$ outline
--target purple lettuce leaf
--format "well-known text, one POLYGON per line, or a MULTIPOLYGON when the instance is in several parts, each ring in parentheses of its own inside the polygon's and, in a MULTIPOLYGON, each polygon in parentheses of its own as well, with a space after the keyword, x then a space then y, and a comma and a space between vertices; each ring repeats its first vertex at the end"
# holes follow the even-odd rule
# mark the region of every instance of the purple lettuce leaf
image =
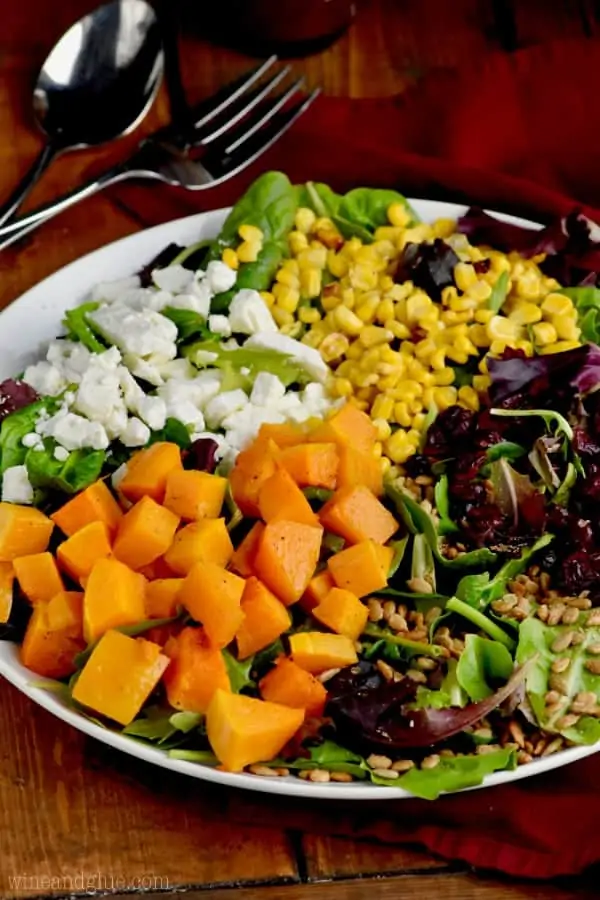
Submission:
POLYGON ((216 468, 217 463, 216 456, 219 446, 217 442, 211 438, 200 438, 192 442, 191 446, 183 453, 183 461, 185 469, 192 469, 213 474, 216 468))
POLYGON ((37 392, 29 385, 22 381, 12 379, 8 379, 0 383, 0 421, 12 413, 28 406, 39 399, 37 392))
POLYGON ((459 258, 452 248, 440 238, 434 240, 432 244, 422 243, 410 243, 406 245, 396 278, 400 282, 411 280, 414 285, 425 291, 434 301, 439 302, 443 288, 454 285, 454 268, 460 262, 459 258))

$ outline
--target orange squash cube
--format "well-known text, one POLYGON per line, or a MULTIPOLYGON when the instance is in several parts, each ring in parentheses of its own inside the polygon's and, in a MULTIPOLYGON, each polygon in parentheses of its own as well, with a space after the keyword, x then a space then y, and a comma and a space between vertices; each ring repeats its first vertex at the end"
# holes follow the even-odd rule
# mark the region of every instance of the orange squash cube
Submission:
POLYGON ((96 521, 104 522, 110 534, 114 533, 123 514, 116 500, 103 480, 99 480, 75 496, 54 513, 50 517, 63 533, 69 537, 85 526, 96 521))
POLYGON ((8 562, 0 562, 0 623, 5 623, 9 620, 12 608, 15 575, 12 563, 8 562))
POLYGON ((74 657, 86 647, 82 632, 82 594, 77 592, 66 592, 62 591, 46 603, 41 603, 36 606, 28 624, 20 651, 20 658, 23 665, 42 676, 50 678, 64 678, 75 672, 74 657))
POLYGON ((313 575, 319 558, 322 535, 322 528, 283 520, 267 524, 260 540, 254 563, 256 574, 283 603, 288 606, 300 599, 313 575))
POLYGON ((14 573, 19 583, 20 588, 32 605, 42 602, 47 602, 64 589, 63 583, 54 558, 51 553, 47 552, 20 557, 13 561, 14 573))
POLYGON ((101 638, 81 672, 74 686, 72 694, 74 700, 83 706, 124 726, 128 725, 136 716, 158 683, 170 661, 168 657, 162 654, 160 646, 141 637, 133 638, 110 629, 101 638))
POLYGON ((383 493, 383 478, 381 460, 372 454, 359 450, 350 444, 338 447, 339 459, 337 486, 341 488, 363 485, 369 489, 375 496, 380 497, 383 493))
POLYGON ((216 518, 220 516, 227 488, 227 479, 207 472, 175 469, 167 477, 165 497, 163 502, 165 507, 184 520, 193 521, 205 518, 216 518))
POLYGON ((264 523, 257 521, 235 550, 231 558, 230 567, 241 576, 248 577, 253 574, 253 566, 254 560, 260 539, 264 530, 264 523))
POLYGON ((339 458, 336 443, 321 443, 313 442, 301 444, 281 450, 277 458, 278 464, 284 468, 300 487, 311 486, 329 489, 336 489, 339 458))
POLYGON ((335 585, 330 573, 327 569, 324 569, 311 579, 306 589, 299 602, 300 607, 307 613, 311 613, 314 608, 320 603, 335 585))
POLYGON ((57 558, 60 568, 74 580, 79 582, 88 577, 94 565, 99 559, 108 558, 112 552, 108 527, 103 521, 96 520, 81 528, 59 546, 57 550, 57 558))
POLYGON ((158 503, 162 503, 165 494, 168 475, 174 470, 183 468, 180 449, 176 444, 165 442, 159 442, 139 452, 128 462, 126 474, 119 483, 119 492, 129 500, 135 503, 145 496, 149 496, 158 503))
POLYGON ((289 707, 303 709, 308 717, 318 717, 322 716, 327 696, 326 688, 310 673, 303 669, 290 659, 282 656, 277 661, 274 668, 260 680, 259 687, 262 698, 267 701, 281 704, 289 707))
POLYGON ((55 524, 46 516, 38 510, 32 507, 0 502, 0 561, 12 561, 17 557, 40 553, 46 551, 55 524))
POLYGON ((376 545, 378 554, 380 558, 383 567, 386 573, 389 573, 394 555, 394 551, 393 548, 386 545, 381 545, 376 545))
POLYGON ((341 668, 354 664, 359 660, 352 640, 344 635, 315 632, 301 632, 290 636, 290 647, 292 659, 299 667, 313 674, 318 674, 333 668, 341 668))
POLYGON ((135 624, 144 620, 145 614, 145 579, 140 575, 116 559, 99 559, 93 566, 86 582, 83 607, 84 615, 84 635, 88 643, 92 642, 109 630, 121 626, 135 624))
POLYGON ((260 514, 258 504, 258 498, 261 486, 274 472, 276 467, 275 457, 279 449, 273 440, 259 438, 238 454, 233 468, 229 474, 229 482, 233 497, 244 516, 258 518, 260 514))
POLYGON ((365 540, 372 540, 376 543, 384 544, 395 534, 399 527, 398 522, 368 488, 363 485, 358 485, 339 489, 320 511, 320 521, 324 528, 341 536, 349 543, 358 543, 365 540))
POLYGON ((123 517, 118 528, 113 547, 114 556, 131 568, 138 569, 153 562, 165 554, 172 544, 179 522, 179 517, 169 510, 155 502, 151 497, 145 496, 132 507, 123 517))
POLYGON ((245 585, 245 580, 210 562, 200 562, 193 567, 185 579, 180 596, 183 605, 194 619, 202 624, 209 640, 217 647, 224 647, 232 641, 240 627, 245 615, 241 608, 241 601, 245 585))
POLYGON ((333 442, 339 445, 351 445, 362 452, 371 453, 377 440, 377 431, 368 415, 364 412, 358 409, 352 403, 347 403, 313 431, 307 440, 318 442, 333 442))
POLYGON ((378 546, 373 541, 365 541, 342 550, 329 558, 327 565, 334 582, 339 587, 350 591, 358 597, 363 597, 387 586, 387 574, 389 570, 378 546))
POLYGON ((241 771, 245 766, 275 758, 302 724, 305 710, 295 709, 242 695, 216 690, 207 712, 206 725, 209 743, 224 769, 228 771, 241 771))
POLYGON ((303 443, 307 440, 307 431, 303 424, 289 422, 278 424, 272 424, 266 423, 261 426, 258 433, 258 440, 271 440, 281 449, 303 443))
POLYGON ((176 637, 170 639, 163 651, 172 660, 163 677, 168 701, 173 708, 205 714, 214 694, 217 688, 231 693, 230 682, 225 661, 221 650, 209 642, 202 628, 185 627, 176 637))
POLYGON ((147 584, 145 594, 145 614, 147 619, 158 618, 169 618, 176 615, 178 606, 182 605, 179 598, 184 579, 180 578, 167 578, 163 579, 157 579, 147 584))
POLYGON ((261 517, 266 523, 282 520, 298 522, 308 525, 319 527, 319 519, 313 511, 308 501, 297 484, 285 469, 277 469, 263 484, 259 492, 258 503, 261 517))
POLYGON ((236 634, 239 658, 244 659, 262 649, 270 644, 291 627, 291 618, 286 608, 276 596, 258 579, 252 576, 246 581, 241 603, 241 609, 245 616, 236 634))
POLYGON ((226 567, 233 554, 233 546, 224 519, 219 519, 205 519, 190 524, 181 529, 176 535, 171 546, 164 556, 165 562, 173 571, 177 575, 185 576, 197 562, 211 562, 218 566, 226 567))
POLYGON ((345 635, 352 640, 358 640, 365 627, 368 617, 368 609, 355 594, 343 588, 333 587, 319 605, 313 609, 312 614, 317 620, 339 634, 345 635))

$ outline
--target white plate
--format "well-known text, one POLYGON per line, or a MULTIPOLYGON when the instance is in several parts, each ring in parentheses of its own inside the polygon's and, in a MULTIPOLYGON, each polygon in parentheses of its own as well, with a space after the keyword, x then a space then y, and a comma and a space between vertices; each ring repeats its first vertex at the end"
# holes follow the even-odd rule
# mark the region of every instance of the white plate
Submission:
MULTIPOLYGON (((65 310, 82 302, 93 285, 99 282, 131 275, 145 265, 171 241, 186 245, 216 235, 227 211, 220 210, 188 217, 138 233, 104 247, 72 263, 34 287, 0 314, 0 380, 21 372, 27 364, 41 357, 43 345, 60 334, 60 322, 65 310)), ((82 732, 135 757, 185 775, 229 786, 283 795, 341 800, 403 799, 413 796, 400 788, 378 787, 362 782, 347 784, 322 784, 306 782, 293 777, 272 779, 249 775, 219 772, 207 766, 169 758, 164 752, 98 726, 67 707, 58 697, 32 685, 40 679, 19 664, 16 646, 0 641, 0 674, 34 702, 82 732)), ((600 748, 592 746, 572 748, 508 772, 497 772, 486 779, 485 786, 504 784, 544 772, 586 757, 600 748)), ((443 217, 455 218, 465 212, 466 207, 430 201, 410 201, 424 222, 443 217)), ((507 221, 538 228, 534 223, 501 215, 507 221)))

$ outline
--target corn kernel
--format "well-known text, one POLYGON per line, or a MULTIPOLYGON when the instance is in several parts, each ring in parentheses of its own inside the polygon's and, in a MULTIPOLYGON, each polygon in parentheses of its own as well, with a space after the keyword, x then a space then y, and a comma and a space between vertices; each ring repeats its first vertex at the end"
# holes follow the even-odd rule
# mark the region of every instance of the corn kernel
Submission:
POLYGON ((423 377, 426 371, 423 365, 415 358, 409 357, 405 362, 406 373, 410 378, 418 383, 422 388, 423 381, 423 377))
POLYGON ((511 267, 510 262, 504 254, 496 251, 488 251, 488 256, 491 261, 491 271, 499 275, 505 271, 510 271, 511 267))
POLYGON ((386 240, 391 242, 395 246, 403 231, 403 227, 393 226, 380 226, 375 230, 374 235, 376 241, 386 240))
POLYGON ((321 321, 321 315, 318 309, 307 306, 303 306, 298 311, 298 320, 304 324, 311 325, 321 321))
POLYGON ((478 305, 478 300, 471 297, 467 294, 460 297, 456 296, 449 300, 449 306, 450 310, 459 313, 476 309, 478 305))
POLYGON ((581 344, 577 341, 562 340, 542 347, 537 351, 542 355, 546 355, 546 354, 563 352, 577 348, 581 344))
POLYGON ((436 237, 444 239, 453 234, 456 230, 456 223, 453 219, 447 218, 439 218, 432 225, 433 234, 436 237))
POLYGON ((309 233, 312 229, 316 221, 316 216, 312 209, 305 207, 300 207, 296 212, 294 220, 294 223, 297 230, 305 234, 309 233))
POLYGON ((262 244, 264 239, 264 235, 261 229, 255 226, 248 224, 242 224, 238 230, 238 234, 245 242, 262 244))
POLYGON ((346 352, 346 358, 350 360, 356 361, 361 359, 364 353, 364 349, 357 340, 350 345, 350 346, 346 352))
POLYGON ((561 286, 557 280, 553 278, 547 277, 542 277, 542 286, 545 291, 550 292, 554 292, 558 290, 561 286))
POLYGON ((454 347, 455 345, 456 350, 469 356, 479 356, 478 350, 466 335, 462 334, 456 337, 454 347))
POLYGON ((353 259, 358 251, 362 245, 362 243, 360 239, 356 237, 352 237, 345 243, 339 252, 345 256, 349 259, 353 259))
POLYGON ((345 398, 351 396, 353 393, 353 387, 351 382, 345 378, 337 377, 334 381, 333 389, 336 396, 345 398))
POLYGON ((292 313, 284 309, 279 306, 274 306, 271 311, 276 324, 280 327, 287 325, 294 324, 294 319, 292 313))
POLYGON ((380 295, 374 291, 363 295, 362 302, 359 303, 356 308, 356 313, 361 320, 366 323, 371 323, 375 317, 376 312, 380 302, 380 295))
POLYGON ((356 296, 353 288, 344 288, 341 294, 343 305, 350 309, 354 309, 356 302, 356 296))
POLYGON ((293 273, 291 270, 282 267, 277 272, 274 279, 280 284, 286 285, 293 288, 298 289, 300 284, 298 275, 293 273))
POLYGON ((377 306, 375 312, 375 319, 382 324, 388 319, 394 319, 394 305, 392 299, 387 298, 380 301, 377 306))
POLYGON ((485 325, 496 315, 494 311, 490 309, 478 309, 475 313, 474 318, 476 322, 485 325))
MULTIPOLYGON (((354 382, 357 387, 361 388, 370 387, 378 383, 379 377, 376 373, 367 373, 359 372, 359 374, 355 377, 354 382)), ((368 408, 369 403, 368 402, 365 408, 368 408)))
POLYGON ((542 312, 547 316, 559 316, 566 315, 574 308, 571 300, 568 296, 558 293, 549 293, 544 299, 541 305, 542 312))
POLYGON ((368 405, 365 401, 361 401, 353 396, 349 398, 349 402, 354 406, 360 410, 366 412, 368 409, 368 405))
POLYGON ((446 352, 444 348, 442 347, 437 350, 432 355, 430 359, 430 365, 433 370, 438 372, 444 370, 445 366, 445 356, 446 352))
POLYGON ((525 302, 516 303, 508 316, 509 319, 519 325, 531 325, 539 322, 542 318, 542 311, 539 306, 531 302, 525 302))
POLYGON ((377 288, 378 275, 372 266, 355 262, 350 268, 348 276, 351 286, 358 290, 369 291, 377 288))
POLYGON ((403 250, 406 245, 410 243, 420 243, 429 240, 433 235, 432 226, 422 223, 405 230, 398 241, 397 246, 398 250, 403 250))
POLYGON ((277 283, 273 285, 272 292, 275 298, 277 306, 290 313, 295 313, 297 309, 300 298, 300 294, 297 288, 288 286, 287 284, 277 283))
POLYGON ((232 269, 236 271, 239 267, 239 259, 237 253, 233 249, 228 247, 224 249, 222 255, 222 262, 232 269))
POLYGON ((372 451, 373 455, 377 458, 381 457, 383 453, 383 447, 381 442, 377 441, 374 445, 372 451))
POLYGON ((442 312, 440 316, 441 321, 446 325, 453 325, 457 324, 468 323, 472 321, 474 317, 474 310, 469 310, 459 313, 449 309, 442 312))
POLYGON ((309 249, 302 251, 297 257, 297 262, 300 269, 314 267, 320 269, 324 269, 327 264, 327 257, 328 251, 326 247, 322 245, 317 246, 311 245, 309 249))
POLYGON ((342 278, 347 274, 349 267, 349 263, 347 258, 340 254, 336 254, 333 250, 329 250, 327 256, 327 267, 332 275, 337 278, 342 278))
POLYGON ((431 371, 426 371, 423 375, 421 379, 422 384, 424 389, 431 387, 435 385, 435 374, 431 371))
POLYGON ((569 317, 564 315, 551 317, 551 322, 555 329, 559 339, 568 340, 579 340, 581 332, 580 328, 577 326, 576 321, 569 317))
POLYGON ((477 282, 477 276, 472 265, 464 262, 458 262, 454 268, 454 280, 456 285, 459 290, 464 292, 477 282))
MULTIPOLYGON (((365 372, 371 372, 376 371, 380 358, 380 348, 376 346, 364 350, 360 359, 360 368, 365 372)), ((356 342, 359 346, 360 346, 360 342, 356 342)))
POLYGON ((364 400, 371 404, 377 395, 378 391, 376 386, 361 387, 356 393, 356 395, 360 400, 364 400))
POLYGON ((391 332, 396 339, 403 340, 407 339, 410 335, 410 330, 406 325, 393 319, 389 319, 384 322, 384 327, 391 332))
MULTIPOLYGON (((391 427, 387 419, 392 416, 391 415, 384 418, 372 418, 372 422, 377 432, 377 441, 385 442, 392 434, 391 427)), ((373 405, 371 412, 372 417, 374 414, 375 405, 373 405)), ((393 406, 392 411, 393 413, 393 406)))
MULTIPOLYGON (((490 354, 495 357, 501 356, 509 345, 505 340, 500 339, 496 339, 491 342, 490 347, 490 354)), ((511 342, 511 347, 514 342, 511 342)))
POLYGON ((468 335, 471 342, 478 348, 487 348, 490 343, 485 327, 480 324, 474 324, 469 327, 468 335))
POLYGON ((541 292, 541 282, 539 274, 534 270, 528 269, 521 275, 516 280, 514 291, 517 297, 530 300, 534 300, 538 299, 541 292))
POLYGON ((388 474, 391 468, 391 462, 389 458, 383 455, 380 460, 381 470, 382 475, 384 476, 388 474))
POLYGON ((458 389, 458 400, 469 409, 475 412, 479 411, 480 403, 479 396, 474 388, 468 385, 464 385, 458 389))
POLYGON ((364 326, 363 321, 353 312, 343 305, 337 307, 334 312, 334 319, 338 328, 347 335, 354 336, 358 336, 361 332, 364 326))
POLYGON ((400 464, 406 461, 412 453, 413 449, 410 443, 407 441, 406 432, 401 429, 397 429, 387 441, 385 445, 385 450, 388 457, 395 463, 400 464))
POLYGON ((392 300, 397 301, 403 300, 411 294, 414 289, 413 283, 409 281, 399 284, 395 284, 388 290, 388 295, 392 300))
POLYGON ((487 375, 489 374, 487 361, 486 356, 479 361, 478 365, 478 369, 481 374, 487 375))
POLYGON ((534 349, 533 344, 528 340, 522 339, 515 342, 514 347, 515 349, 520 350, 528 357, 532 357, 534 354, 534 349))
POLYGON ((421 435, 419 431, 414 427, 414 420, 413 422, 413 426, 407 433, 407 440, 410 445, 412 445, 413 449, 419 446, 421 439, 421 435))
POLYGON ((259 255, 261 248, 261 244, 258 242, 244 241, 237 247, 237 255, 240 262, 247 263, 255 262, 259 255))
POLYGON ((423 404, 420 399, 415 399, 409 402, 409 411, 413 416, 422 412, 423 408, 423 404))
POLYGON ((396 384, 396 389, 399 393, 402 399, 415 398, 422 395, 423 389, 422 385, 417 381, 413 379, 403 379, 396 384))
POLYGON ((486 329, 490 341, 499 340, 507 342, 515 341, 518 339, 520 329, 516 323, 503 316, 495 315, 487 324, 486 329))
MULTIPOLYGON (((390 275, 384 274, 380 274, 378 282, 378 289, 382 292, 387 292, 392 291, 395 286, 393 280, 390 275)), ((389 299, 393 299, 391 296, 389 299)))
POLYGON ((412 420, 407 401, 398 401, 394 407, 394 419, 397 424, 407 428, 411 425, 412 420))
POLYGON ((473 388, 477 391, 481 393, 485 393, 491 384, 491 379, 486 375, 477 374, 473 376, 472 380, 473 388))
POLYGON ((458 292, 455 286, 450 285, 443 288, 441 292, 441 302, 444 307, 450 307, 450 304, 458 299, 458 292))
POLYGON ((295 256, 308 248, 308 240, 306 234, 298 230, 293 230, 288 236, 288 241, 291 253, 295 256))
MULTIPOLYGON (((436 386, 447 386, 452 384, 454 380, 455 376, 454 370, 450 367, 445 367, 434 373, 435 381, 436 386)), ((435 398, 435 391, 434 396, 435 398)))
POLYGON ((334 332, 325 337, 319 348, 322 357, 325 362, 330 362, 344 355, 349 347, 349 342, 347 337, 341 333, 334 332))
POLYGON ((411 223, 411 216, 404 204, 400 203, 392 203, 387 210, 387 215, 388 219, 392 225, 401 228, 405 228, 411 223))
POLYGON ((425 338, 417 343, 415 346, 415 357, 421 361, 429 361, 437 351, 437 346, 434 340, 430 338, 425 338))
POLYGON ((414 429, 420 432, 423 428, 426 419, 426 415, 424 412, 420 412, 414 415, 412 425, 414 429))
POLYGON ((370 348, 384 343, 388 343, 392 340, 394 336, 391 331, 376 325, 366 325, 362 330, 359 339, 363 346, 370 348))
POLYGON ((260 291, 260 295, 266 305, 270 309, 275 305, 275 299, 272 293, 267 291, 260 291))
POLYGON ((406 299, 406 316, 408 324, 418 324, 420 318, 428 313, 433 305, 432 301, 426 293, 418 289, 406 299))
POLYGON ((301 322, 296 321, 286 325, 281 326, 280 332, 284 335, 297 339, 301 336, 303 331, 301 322))
MULTIPOLYGON (((379 271, 383 271, 386 266, 386 262, 382 255, 377 249, 379 245, 375 244, 363 245, 356 253, 355 260, 357 264, 363 264, 368 266, 371 268, 375 268, 379 271)), ((383 242, 379 242, 379 244, 383 244, 383 242)))
POLYGON ((458 365, 465 365, 468 361, 468 354, 465 352, 460 350, 455 346, 452 345, 448 347, 446 352, 448 357, 455 363, 458 365))
POLYGON ((429 409, 434 403, 434 397, 433 393, 434 389, 432 385, 430 387, 429 385, 424 388, 422 398, 423 405, 425 409, 429 409))
POLYGON ((558 337, 555 327, 550 322, 540 322, 532 326, 532 331, 535 342, 539 347, 544 346, 551 345, 556 342, 558 337))
POLYGON ((444 386, 434 389, 434 401, 438 410, 442 411, 455 404, 457 400, 457 391, 455 387, 449 386, 444 386))
POLYGON ((303 269, 300 274, 300 285, 301 295, 307 299, 313 299, 319 297, 321 292, 322 278, 320 268, 312 268, 303 269))

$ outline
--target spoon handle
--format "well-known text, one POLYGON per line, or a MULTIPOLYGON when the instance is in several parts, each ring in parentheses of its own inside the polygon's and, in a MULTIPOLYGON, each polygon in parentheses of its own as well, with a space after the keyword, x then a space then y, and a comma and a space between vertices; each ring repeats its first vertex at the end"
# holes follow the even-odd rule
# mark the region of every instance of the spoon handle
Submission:
POLYGON ((40 152, 32 166, 14 190, 6 202, 0 208, 0 226, 9 220, 22 203, 57 154, 58 150, 52 143, 48 141, 40 152))

